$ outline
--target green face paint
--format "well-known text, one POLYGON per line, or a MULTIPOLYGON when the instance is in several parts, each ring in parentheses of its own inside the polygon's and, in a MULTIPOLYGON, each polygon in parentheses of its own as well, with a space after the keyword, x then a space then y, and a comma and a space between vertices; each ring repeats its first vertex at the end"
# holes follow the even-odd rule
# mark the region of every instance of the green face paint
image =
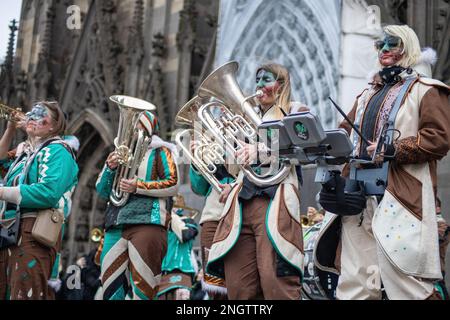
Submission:
POLYGON ((401 39, 397 37, 389 35, 385 35, 385 39, 381 40, 375 42, 375 48, 379 51, 391 51, 392 49, 399 48, 401 45, 401 39))
POLYGON ((263 69, 259 71, 256 77, 256 83, 258 88, 273 87, 277 81, 275 75, 272 73, 263 69))

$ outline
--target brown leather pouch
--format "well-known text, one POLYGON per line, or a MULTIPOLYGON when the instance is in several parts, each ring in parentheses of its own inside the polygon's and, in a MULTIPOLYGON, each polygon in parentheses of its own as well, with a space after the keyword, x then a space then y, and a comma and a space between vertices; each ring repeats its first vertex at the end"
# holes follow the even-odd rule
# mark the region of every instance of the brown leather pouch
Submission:
POLYGON ((38 242, 48 247, 54 247, 57 243, 61 233, 62 225, 64 221, 64 217, 62 213, 55 209, 48 209, 39 211, 35 222, 32 231, 32 237, 38 242))

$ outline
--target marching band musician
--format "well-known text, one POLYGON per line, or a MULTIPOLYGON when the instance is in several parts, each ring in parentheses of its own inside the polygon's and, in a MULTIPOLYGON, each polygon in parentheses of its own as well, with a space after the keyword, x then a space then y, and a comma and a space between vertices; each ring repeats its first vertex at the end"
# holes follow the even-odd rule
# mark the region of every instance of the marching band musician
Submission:
MULTIPOLYGON (((229 299, 236 300, 269 299, 287 299, 300 300, 301 281, 303 265, 303 251, 302 228, 300 221, 300 207, 298 177, 294 166, 288 177, 278 185, 261 188, 254 185, 240 172, 235 184, 225 186, 220 198, 225 205, 209 254, 206 272, 225 278, 229 299)), ((261 116, 264 121, 280 119, 291 111, 291 90, 289 73, 283 66, 276 64, 267 64, 258 68, 256 76, 256 88, 265 92, 259 99, 261 116)), ((259 149, 256 145, 248 145, 238 152, 239 163, 250 164, 257 156, 259 149)))
POLYGON ((0 283, 0 299, 23 300, 54 300, 54 291, 47 285, 60 248, 62 237, 62 229, 55 228, 53 242, 42 242, 42 238, 37 238, 34 227, 37 221, 43 221, 41 231, 55 222, 56 216, 52 214, 52 221, 46 220, 47 212, 56 212, 60 222, 59 216, 69 217, 71 203, 71 196, 77 183, 78 167, 72 150, 62 139, 66 125, 65 117, 57 102, 50 102, 44 101, 34 105, 31 112, 27 113, 25 117, 25 128, 28 138, 26 142, 20 144, 14 152, 9 152, 6 159, 5 152, 10 144, 14 125, 10 123, 2 140, 0 154, 3 160, 2 165, 8 172, 5 178, 6 186, 0 189, 0 200, 5 201, 0 220, 2 228, 13 228, 14 224, 19 223, 19 229, 15 244, 10 243, 0 251, 0 267, 2 276, 0 283))
MULTIPOLYGON (((106 212, 105 225, 106 230, 101 258, 101 275, 103 300, 123 300, 130 291, 134 300, 151 300, 156 296, 161 277, 161 265, 167 249, 167 230, 171 217, 166 208, 166 198, 177 194, 179 182, 179 175, 175 158, 175 146, 164 141, 156 135, 158 131, 157 118, 151 113, 147 111, 141 115, 138 127, 145 129, 152 138, 151 143, 139 167, 137 178, 128 180, 124 179, 120 182, 120 190, 130 194, 130 198, 125 205, 119 208, 109 204, 106 212)), ((98 194, 107 200, 111 192, 114 178, 118 164, 118 155, 114 152, 108 156, 104 168, 98 178, 96 186, 98 194)))
MULTIPOLYGON (((439 256, 438 234, 436 214, 437 161, 443 158, 449 150, 450 130, 449 86, 431 78, 431 61, 427 61, 426 51, 422 52, 417 35, 409 26, 388 26, 384 28, 384 39, 376 42, 381 70, 375 75, 370 87, 357 97, 355 104, 348 116, 360 129, 369 142, 376 141, 384 124, 388 119, 397 99, 405 86, 412 80, 404 95, 395 120, 395 140, 381 150, 381 154, 375 159, 379 164, 390 160, 387 187, 382 197, 367 196, 367 205, 361 216, 342 216, 342 229, 336 263, 341 269, 336 298, 341 300, 382 299, 381 284, 390 300, 432 300, 441 298, 433 282, 442 278, 439 256)), ((377 143, 366 145, 345 120, 341 125, 352 133, 358 154, 362 157, 372 157, 377 143)), ((324 223, 324 227, 339 220, 334 217, 324 223)))
POLYGON ((168 246, 167 253, 163 260, 162 267, 163 274, 158 294, 157 295, 159 300, 190 300, 191 291, 195 277, 198 271, 198 265, 193 250, 193 243, 200 229, 194 219, 196 213, 192 209, 185 206, 183 196, 180 195, 175 198, 175 202, 172 211, 172 217, 168 234, 168 246), (195 214, 191 217, 190 212, 195 214))

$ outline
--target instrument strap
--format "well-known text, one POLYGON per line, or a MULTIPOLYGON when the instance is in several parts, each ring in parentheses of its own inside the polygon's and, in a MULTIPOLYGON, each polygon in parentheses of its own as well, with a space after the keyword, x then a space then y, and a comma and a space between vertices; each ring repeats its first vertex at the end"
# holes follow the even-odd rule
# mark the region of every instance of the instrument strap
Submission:
POLYGON ((401 107, 405 97, 414 83, 416 82, 417 78, 416 76, 412 76, 405 79, 405 82, 402 87, 398 95, 394 105, 390 112, 390 114, 387 122, 388 126, 386 136, 391 140, 389 141, 393 141, 395 121, 398 115, 398 113, 401 107))

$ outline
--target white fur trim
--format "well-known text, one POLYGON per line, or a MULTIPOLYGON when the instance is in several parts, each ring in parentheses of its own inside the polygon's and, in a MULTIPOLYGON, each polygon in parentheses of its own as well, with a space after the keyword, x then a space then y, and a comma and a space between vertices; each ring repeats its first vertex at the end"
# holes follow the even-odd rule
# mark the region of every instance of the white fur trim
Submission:
POLYGON ((162 147, 165 147, 169 149, 175 155, 177 155, 177 148, 175 144, 170 143, 163 140, 158 136, 153 134, 151 143, 148 149, 154 149, 162 147))
POLYGON ((60 291, 62 283, 63 282, 59 279, 55 280, 48 280, 48 286, 50 286, 56 293, 60 291))
MULTIPOLYGON (((432 66, 436 64, 438 58, 437 53, 434 49, 427 47, 423 48, 420 59, 418 61, 412 68, 414 70, 419 74, 423 76, 431 78, 432 76, 432 66)), ((375 76, 379 71, 379 70, 372 69, 367 76, 367 81, 372 82, 375 76)))
POLYGON ((422 50, 422 53, 420 58, 417 64, 426 63, 424 64, 435 65, 436 63, 438 58, 437 53, 434 49, 427 47, 422 50))
POLYGON ((177 214, 173 214, 172 212, 171 216, 172 220, 171 221, 171 229, 175 234, 180 242, 182 243, 183 241, 182 233, 183 231, 188 229, 186 225, 182 219, 177 214))
POLYGON ((225 287, 217 286, 207 283, 202 279, 201 281, 202 289, 207 292, 209 293, 216 294, 220 294, 224 296, 228 295, 227 294, 227 288, 225 287))
POLYGON ((65 136, 64 138, 64 142, 76 152, 78 152, 80 147, 80 143, 77 137, 73 136, 65 136))
POLYGON ((425 48, 422 52, 421 56, 417 64, 412 67, 419 75, 423 77, 432 78, 432 66, 436 63, 437 59, 437 55, 436 51, 430 48, 425 48))

